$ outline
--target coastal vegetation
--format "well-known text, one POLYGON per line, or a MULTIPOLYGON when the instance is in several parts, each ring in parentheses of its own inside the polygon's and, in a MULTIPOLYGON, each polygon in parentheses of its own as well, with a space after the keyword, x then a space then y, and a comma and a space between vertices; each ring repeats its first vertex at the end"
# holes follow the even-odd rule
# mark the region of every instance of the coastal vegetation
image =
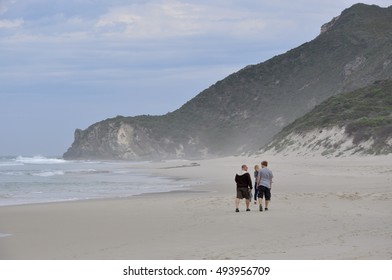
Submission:
MULTIPOLYGON (((392 153, 392 146, 388 142, 392 140, 392 79, 387 80, 377 81, 374 84, 351 92, 339 94, 330 98, 314 108, 313 110, 289 125, 274 137, 274 141, 268 145, 269 150, 277 144, 281 150, 296 143, 290 141, 290 135, 304 135, 312 131, 327 129, 331 129, 335 127, 343 128, 346 135, 351 138, 355 146, 372 139, 372 148, 368 151, 375 154, 388 153, 392 153)), ((336 149, 340 147, 335 146, 336 149)))

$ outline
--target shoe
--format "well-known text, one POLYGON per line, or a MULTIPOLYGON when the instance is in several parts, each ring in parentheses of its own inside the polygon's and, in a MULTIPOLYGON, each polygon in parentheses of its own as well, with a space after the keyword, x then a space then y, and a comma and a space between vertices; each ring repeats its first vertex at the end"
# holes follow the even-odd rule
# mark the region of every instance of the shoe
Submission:
POLYGON ((259 206, 259 211, 263 211, 262 205, 259 206))
POLYGON ((257 204, 255 200, 254 204, 256 205, 257 204))
POLYGON ((240 209, 236 208, 235 212, 239 212, 239 210, 240 209))
POLYGON ((246 211, 250 211, 249 207, 247 210, 246 208, 246 211))
POLYGON ((265 211, 268 211, 268 208, 265 208, 265 211))

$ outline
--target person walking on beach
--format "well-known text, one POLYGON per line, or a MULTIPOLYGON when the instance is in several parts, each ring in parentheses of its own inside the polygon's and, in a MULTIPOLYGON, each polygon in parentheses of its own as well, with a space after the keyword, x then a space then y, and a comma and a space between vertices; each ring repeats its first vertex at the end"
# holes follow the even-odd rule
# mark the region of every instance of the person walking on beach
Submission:
POLYGON ((255 189, 254 192, 255 192, 254 195, 254 202, 255 206, 257 204, 258 196, 258 190, 257 179, 260 168, 259 165, 255 165, 254 168, 254 177, 255 181, 254 188, 255 189))
POLYGON ((272 184, 273 174, 271 170, 267 168, 269 162, 265 161, 261 161, 261 168, 259 171, 258 177, 257 179, 258 191, 259 211, 263 211, 263 197, 265 197, 265 211, 268 211, 271 198, 271 190, 272 184))
POLYGON ((243 164, 241 167, 241 171, 240 172, 236 174, 235 178, 236 186, 237 193, 235 203, 236 208, 236 212, 239 212, 239 206, 240 202, 244 197, 246 200, 246 211, 250 211, 249 205, 250 205, 249 195, 250 193, 249 191, 253 188, 252 186, 252 182, 249 172, 248 174, 248 169, 247 165, 243 164))

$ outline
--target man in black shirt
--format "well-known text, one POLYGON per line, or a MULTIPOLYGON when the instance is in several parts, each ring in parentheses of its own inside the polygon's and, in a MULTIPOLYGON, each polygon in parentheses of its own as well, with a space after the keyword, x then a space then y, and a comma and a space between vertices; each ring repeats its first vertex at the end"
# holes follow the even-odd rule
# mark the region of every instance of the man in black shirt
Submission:
POLYGON ((235 204, 236 208, 236 212, 239 212, 239 204, 241 199, 245 198, 246 200, 246 211, 250 211, 249 204, 250 206, 249 194, 249 190, 253 189, 252 188, 252 182, 250 174, 248 172, 248 168, 245 164, 241 166, 241 171, 235 175, 235 180, 237 187, 237 194, 235 204))

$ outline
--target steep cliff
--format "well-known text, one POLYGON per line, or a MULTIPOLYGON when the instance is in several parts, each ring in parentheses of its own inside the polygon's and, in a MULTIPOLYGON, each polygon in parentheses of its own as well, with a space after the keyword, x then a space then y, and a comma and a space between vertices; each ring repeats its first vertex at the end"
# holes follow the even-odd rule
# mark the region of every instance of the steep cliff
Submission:
POLYGON ((343 12, 322 28, 322 33, 315 39, 283 54, 262 63, 248 66, 220 81, 203 91, 176 111, 163 116, 118 117, 102 121, 92 125, 85 130, 75 131, 75 141, 65 154, 64 158, 72 159, 83 158, 142 159, 179 157, 201 157, 234 154, 257 149, 266 144, 285 126, 306 113, 331 96, 363 87, 376 81, 392 77, 392 7, 386 8, 357 4, 343 12))

